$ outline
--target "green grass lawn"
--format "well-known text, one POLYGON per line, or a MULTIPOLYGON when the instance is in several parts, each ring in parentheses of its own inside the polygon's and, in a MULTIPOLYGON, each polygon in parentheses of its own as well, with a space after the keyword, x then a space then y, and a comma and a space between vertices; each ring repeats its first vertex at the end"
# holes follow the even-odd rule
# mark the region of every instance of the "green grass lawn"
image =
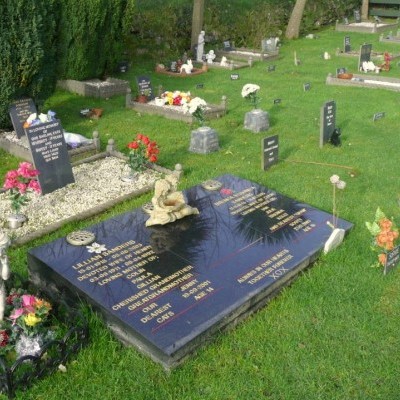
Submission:
MULTIPOLYGON (((224 94, 228 99, 228 114, 223 118, 207 123, 219 132, 220 152, 207 155, 198 155, 187 152, 192 127, 186 123, 138 113, 124 107, 124 96, 103 100, 82 97, 59 90, 45 105, 56 112, 66 130, 90 136, 93 129, 100 132, 103 148, 109 138, 114 138, 120 150, 140 131, 158 142, 161 150, 159 164, 172 170, 176 163, 182 163, 185 173, 180 185, 182 189, 227 172, 251 180, 328 212, 332 211, 332 188, 328 178, 337 173, 348 185, 339 197, 339 216, 354 223, 354 228, 337 250, 321 257, 289 287, 285 289, 265 307, 233 330, 216 335, 212 343, 202 348, 180 367, 169 373, 133 348, 128 348, 119 343, 96 316, 88 314, 90 321, 91 343, 68 364, 66 373, 59 372, 39 382, 27 392, 18 394, 17 399, 135 399, 139 400, 256 399, 284 400, 293 399, 400 399, 398 379, 400 371, 400 277, 398 269, 384 277, 381 270, 370 268, 376 257, 370 250, 371 238, 364 221, 372 221, 377 207, 400 222, 399 149, 400 94, 393 91, 325 85, 325 78, 339 67, 346 67, 351 72, 357 72, 358 58, 335 56, 336 48, 343 48, 344 33, 338 33, 331 28, 318 33, 318 40, 302 39, 282 44, 280 59, 269 63, 258 62, 251 68, 239 69, 239 80, 230 80, 230 70, 211 70, 206 74, 183 79, 154 74, 154 62, 134 58, 132 70, 118 77, 129 80, 134 90, 136 74, 149 74, 156 89, 161 84, 164 89, 190 91, 211 103, 218 103, 224 94), (271 127, 268 132, 255 134, 243 129, 244 115, 251 107, 241 96, 241 88, 246 82, 260 85, 261 108, 269 112, 271 127), (320 107, 328 100, 335 100, 337 107, 337 125, 342 131, 342 147, 319 147, 320 107), (261 169, 261 137, 278 134, 280 143, 280 161, 266 172, 261 169), (103 118, 93 121, 79 117, 79 110, 86 107, 104 108, 103 118), (386 117, 373 123, 373 113, 386 112, 386 117), (293 65, 294 51, 301 60, 301 66, 293 65), (276 64, 276 72, 267 72, 267 64, 276 64), (328 61, 321 57, 327 50, 333 57, 328 61), (303 91, 303 83, 311 83, 311 91, 303 91), (282 104, 273 105, 275 98, 282 98, 282 104), (204 89, 196 89, 197 83, 204 83, 204 89)), ((67 225, 59 231, 9 252, 12 269, 27 276, 26 253, 28 249, 140 205, 150 199, 151 193, 118 206, 95 218, 67 225)), ((400 53, 400 45, 379 42, 379 35, 350 33, 353 50, 365 42, 373 44, 373 50, 400 53)), ((1 151, 0 175, 18 164, 18 160, 1 151)), ((393 77, 400 76, 400 68, 394 59, 391 71, 383 74, 393 77)))

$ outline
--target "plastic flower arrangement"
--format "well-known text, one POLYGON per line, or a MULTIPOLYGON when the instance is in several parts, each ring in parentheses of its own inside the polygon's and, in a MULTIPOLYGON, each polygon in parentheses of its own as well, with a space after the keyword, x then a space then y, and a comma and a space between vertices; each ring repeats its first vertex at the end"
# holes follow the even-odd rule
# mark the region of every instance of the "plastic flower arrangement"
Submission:
POLYGON ((201 126, 203 126, 205 121, 204 113, 207 105, 206 101, 198 97, 194 97, 190 102, 183 105, 184 114, 185 113, 189 113, 198 121, 201 126))
POLYGON ((346 182, 341 180, 339 176, 337 175, 333 175, 330 177, 330 181, 332 185, 333 189, 333 213, 332 211, 333 219, 332 224, 328 223, 332 228, 336 228, 337 226, 338 217, 337 202, 336 189, 343 190, 346 186, 346 182))
POLYGON ((38 115, 35 113, 31 114, 24 123, 22 127, 26 128, 37 125, 55 120, 55 117, 56 113, 50 110, 46 114, 42 113, 38 115))
POLYGON ((36 177, 39 175, 39 171, 33 168, 32 164, 28 162, 21 162, 17 170, 11 170, 6 173, 5 180, 3 187, 9 190, 12 210, 18 214, 22 206, 26 205, 29 200, 27 193, 32 190, 37 193, 41 193, 41 189, 36 177))
POLYGON ((191 96, 190 92, 184 92, 178 91, 170 92, 172 91, 167 91, 163 93, 162 92, 161 98, 165 100, 164 101, 166 105, 170 105, 181 106, 191 101, 191 96))
POLYGON ((375 220, 371 223, 366 221, 366 226, 369 231, 373 237, 373 241, 371 247, 372 250, 379 253, 378 256, 378 261, 372 265, 377 267, 386 265, 387 257, 388 252, 392 251, 396 247, 398 243, 399 235, 399 230, 395 225, 392 220, 388 219, 378 206, 375 215, 375 220))
POLYGON ((147 136, 138 133, 136 139, 126 145, 130 150, 128 156, 128 164, 132 172, 140 172, 144 170, 148 162, 153 163, 157 162, 158 158, 159 150, 157 143, 155 141, 151 141, 147 136))
POLYGON ((260 86, 253 84, 245 84, 242 89, 241 93, 242 97, 248 99, 253 106, 254 110, 255 109, 257 108, 260 101, 259 97, 258 96, 258 91, 260 90, 260 86))
POLYGON ((6 300, 5 316, 4 320, 0 322, 0 354, 6 354, 15 351, 19 357, 29 354, 36 355, 46 340, 51 340, 55 338, 55 332, 48 327, 48 320, 52 307, 50 303, 42 299, 31 294, 24 293, 21 289, 18 290, 12 289, 6 300))

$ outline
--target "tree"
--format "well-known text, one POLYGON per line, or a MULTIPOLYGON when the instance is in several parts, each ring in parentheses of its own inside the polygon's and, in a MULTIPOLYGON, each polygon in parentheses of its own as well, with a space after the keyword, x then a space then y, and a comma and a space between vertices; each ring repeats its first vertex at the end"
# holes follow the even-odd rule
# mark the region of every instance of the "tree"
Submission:
POLYGON ((369 0, 363 0, 362 3, 362 9, 361 14, 362 20, 368 20, 369 4, 369 0))
POLYGON ((296 0, 296 2, 292 11, 287 27, 285 36, 289 39, 294 39, 299 37, 300 28, 301 22, 303 16, 304 10, 306 4, 306 0, 296 0))

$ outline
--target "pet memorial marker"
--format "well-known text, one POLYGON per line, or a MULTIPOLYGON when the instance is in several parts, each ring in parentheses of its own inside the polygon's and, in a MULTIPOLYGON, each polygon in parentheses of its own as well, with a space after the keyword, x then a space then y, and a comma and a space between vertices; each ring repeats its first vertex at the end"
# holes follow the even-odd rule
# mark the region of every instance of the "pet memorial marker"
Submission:
POLYGON ((203 83, 199 83, 197 84, 196 85, 196 89, 203 89, 204 88, 204 84, 203 83))
POLYGON ((35 168, 40 172, 38 179, 42 190, 42 194, 48 194, 71 183, 75 182, 67 148, 61 124, 59 120, 54 120, 49 122, 27 128, 25 130, 28 140, 35 168))
POLYGON ((386 254, 386 262, 384 268, 384 276, 396 267, 400 260, 400 244, 386 254))
POLYGON ((276 98, 275 100, 274 98, 273 104, 277 105, 275 104, 281 104, 282 100, 281 98, 276 98))
POLYGON ((311 83, 304 83, 303 86, 304 91, 309 91, 311 88, 311 83))
POLYGON ((336 105, 335 101, 328 101, 321 107, 320 120, 320 148, 324 147, 324 144, 328 143, 335 129, 336 113, 336 105))
POLYGON ((351 41, 349 36, 345 36, 344 41, 344 53, 349 53, 351 50, 351 41))
POLYGON ((262 167, 265 172, 269 167, 270 167, 278 162, 279 143, 279 139, 278 135, 274 135, 266 138, 263 138, 261 142, 262 150, 262 167))
POLYGON ((379 113, 375 113, 373 116, 373 120, 374 122, 385 117, 386 113, 385 115, 385 112, 377 112, 379 113))
POLYGON ((272 72, 276 70, 276 65, 270 65, 267 67, 267 71, 269 72, 272 72))
POLYGON ((231 74, 230 77, 231 80, 238 80, 239 78, 239 74, 235 73, 237 74, 231 74))
MULTIPOLYGON (((97 238, 91 246, 73 246, 64 237, 28 251, 29 274, 33 282, 49 292, 67 289, 73 300, 84 299, 102 314, 108 326, 121 341, 131 344, 167 368, 175 367, 214 335, 244 319, 262 307, 297 275, 318 258, 333 230, 325 223, 333 218, 331 214, 285 196, 259 184, 230 175, 223 175, 212 180, 217 184, 198 185, 187 189, 183 194, 189 206, 199 209, 199 215, 191 215, 169 224, 146 226, 149 215, 141 208, 118 215, 87 228, 97 238)), ((353 226, 350 222, 338 219, 338 228, 348 231, 353 226)))
POLYGON ((359 56, 358 70, 361 70, 362 66, 364 62, 368 62, 371 60, 372 44, 363 44, 362 46, 361 44, 359 56))
POLYGON ((138 91, 140 95, 144 95, 146 96, 148 100, 153 100, 155 96, 154 95, 153 89, 152 87, 150 78, 147 76, 140 76, 136 77, 138 91))
POLYGON ((31 98, 24 98, 15 101, 10 105, 9 110, 10 117, 15 131, 18 138, 22 138, 25 134, 25 129, 24 131, 23 125, 26 121, 30 115, 37 112, 36 106, 31 98))

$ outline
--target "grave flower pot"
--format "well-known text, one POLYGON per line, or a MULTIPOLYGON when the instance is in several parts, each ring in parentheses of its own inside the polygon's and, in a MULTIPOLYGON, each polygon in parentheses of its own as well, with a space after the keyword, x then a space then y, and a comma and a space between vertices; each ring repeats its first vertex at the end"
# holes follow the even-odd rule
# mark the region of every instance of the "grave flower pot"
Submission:
POLYGON ((27 221, 27 217, 23 214, 17 213, 13 214, 10 214, 7 218, 8 225, 10 229, 16 229, 20 227, 27 221))
POLYGON ((138 101, 136 102, 143 103, 147 103, 148 101, 147 97, 144 95, 139 95, 136 100, 138 101))

